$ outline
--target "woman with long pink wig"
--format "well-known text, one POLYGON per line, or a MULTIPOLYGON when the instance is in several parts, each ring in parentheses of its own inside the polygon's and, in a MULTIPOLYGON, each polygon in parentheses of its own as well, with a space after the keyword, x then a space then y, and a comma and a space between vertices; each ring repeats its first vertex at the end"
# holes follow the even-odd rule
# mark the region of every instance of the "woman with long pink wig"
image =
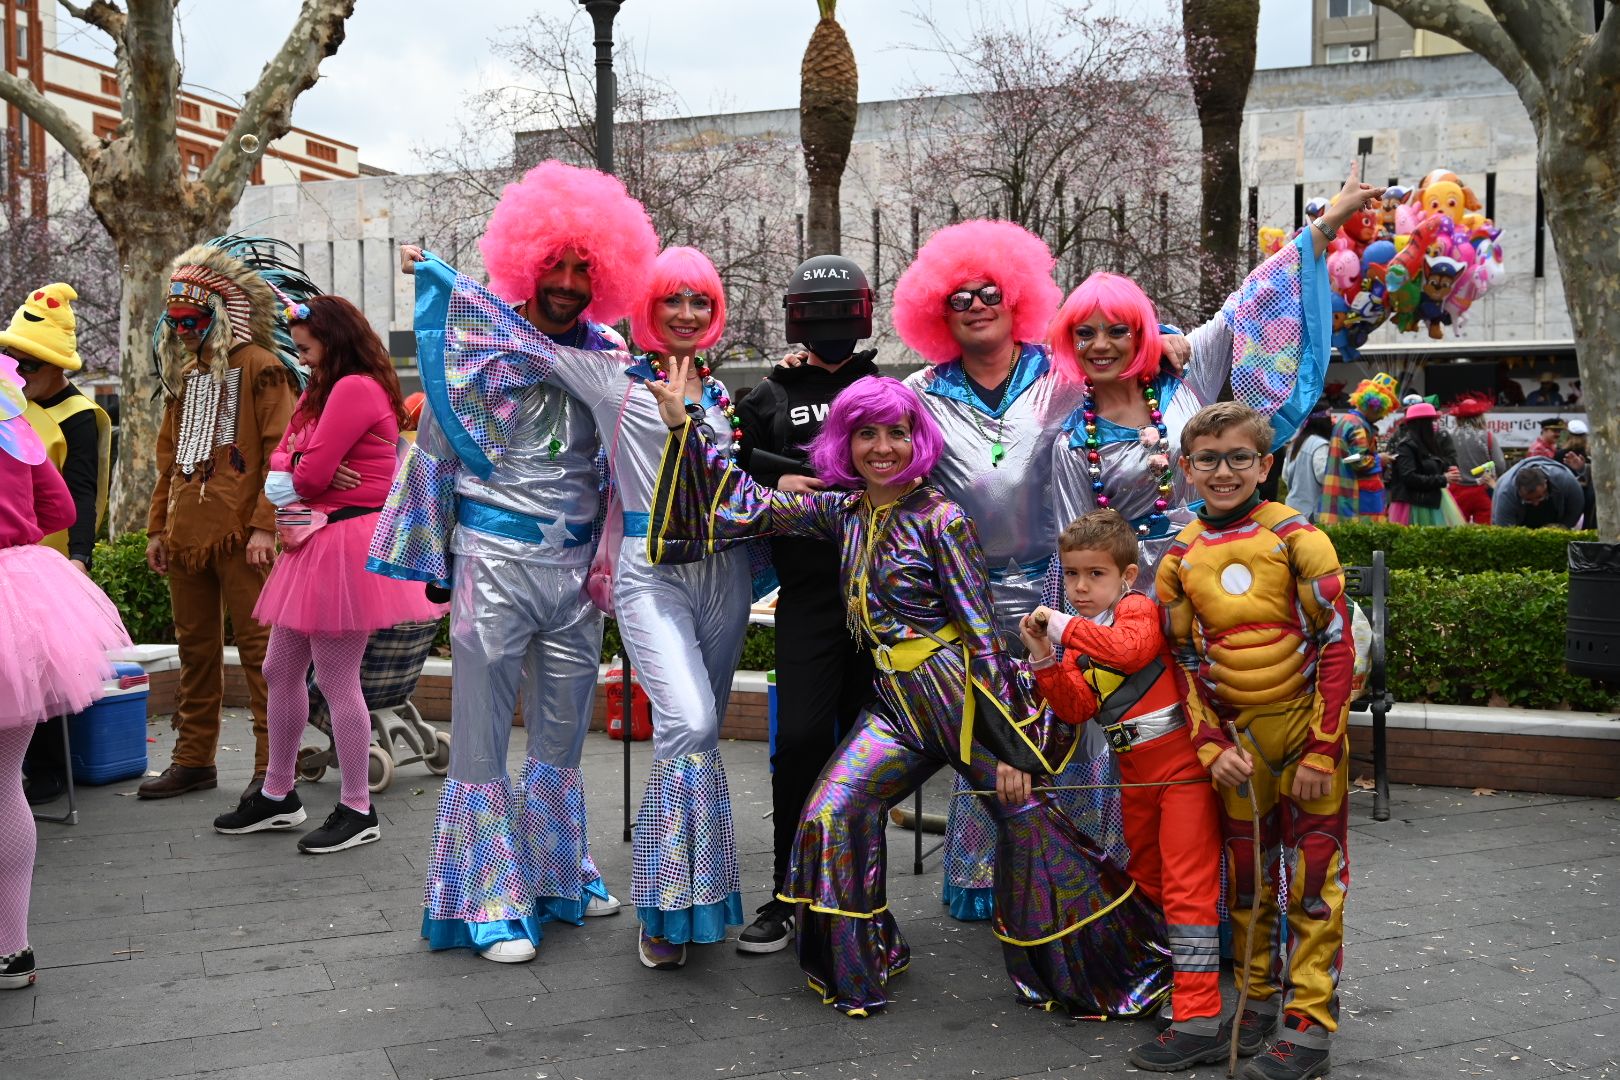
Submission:
POLYGON ((1261 412, 1273 426, 1277 448, 1287 444, 1321 394, 1330 351, 1332 285, 1323 258, 1330 234, 1382 191, 1360 184, 1354 172, 1333 204, 1292 242, 1255 268, 1214 318, 1187 335, 1193 353, 1183 372, 1172 374, 1160 365, 1163 347, 1155 305, 1135 281, 1112 273, 1094 273, 1070 294, 1052 322, 1048 336, 1057 377, 1081 394, 1049 455, 1057 520, 1067 523, 1103 506, 1118 510, 1135 528, 1142 550, 1140 588, 1150 590, 1157 565, 1181 526, 1192 520, 1196 496, 1188 479, 1173 472, 1182 426, 1197 410, 1216 400, 1229 379, 1236 398, 1261 412))
MULTIPOLYGON (((1022 617, 1045 599, 1060 522, 1054 514, 1047 465, 1062 422, 1079 401, 1078 388, 1056 380, 1042 338, 1062 296, 1051 275, 1056 261, 1043 240, 1013 222, 974 220, 943 228, 930 237, 894 287, 893 321, 904 342, 931 364, 906 379, 944 432, 945 446, 932 478, 948 496, 962 506, 977 525, 989 569, 996 624, 1010 650, 1022 653, 1017 627, 1022 617)), ((994 824, 980 799, 952 798, 946 843, 943 899, 958 920, 988 919, 993 907, 994 824)), ((1115 797, 1087 792, 1069 796, 1069 809, 1094 822, 1106 846, 1118 846, 1121 833, 1115 797)), ((1088 745, 1091 753, 1078 754, 1064 785, 1092 784, 1107 777, 1090 775, 1096 761, 1107 769, 1106 747, 1088 745)))
MULTIPOLYGON (((789 867, 778 898, 794 907, 799 959, 814 992, 849 1016, 865 1016, 890 1004, 889 980, 907 967, 911 953, 886 899, 886 812, 941 768, 953 768, 990 808, 1003 857, 997 869, 998 935, 1019 1000, 1080 1015, 1131 1016, 1149 1007, 1166 989, 1165 955, 1152 911, 1120 870, 1101 855, 1049 795, 1006 790, 1004 799, 987 798, 1018 769, 1051 775, 1072 748, 1073 732, 1039 707, 1018 678, 1015 662, 995 628, 987 570, 973 521, 931 479, 943 449, 942 433, 918 394, 895 380, 872 375, 841 391, 811 449, 811 461, 830 490, 803 494, 766 489, 732 466, 718 441, 703 435, 678 389, 651 384, 667 436, 649 532, 649 554, 660 563, 708 562, 741 543, 768 536, 798 536, 835 544, 841 552, 841 587, 850 631, 874 651, 879 704, 828 762, 801 813, 789 867)), ((687 378, 684 361, 674 367, 677 384, 687 378)))

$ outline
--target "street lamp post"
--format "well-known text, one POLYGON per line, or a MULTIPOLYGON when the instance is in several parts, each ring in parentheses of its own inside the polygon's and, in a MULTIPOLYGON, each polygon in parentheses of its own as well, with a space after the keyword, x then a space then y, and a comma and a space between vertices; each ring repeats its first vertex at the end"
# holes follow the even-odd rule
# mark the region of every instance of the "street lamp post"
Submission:
POLYGON ((613 120, 616 101, 616 88, 613 70, 613 24, 622 4, 622 0, 580 0, 592 18, 595 33, 596 107, 597 166, 600 171, 611 174, 614 170, 613 139, 613 120))

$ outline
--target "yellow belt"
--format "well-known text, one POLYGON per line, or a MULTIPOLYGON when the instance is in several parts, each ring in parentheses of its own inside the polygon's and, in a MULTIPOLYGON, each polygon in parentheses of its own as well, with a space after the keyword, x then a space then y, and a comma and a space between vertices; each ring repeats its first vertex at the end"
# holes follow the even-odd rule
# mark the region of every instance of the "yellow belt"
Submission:
POLYGON ((931 637, 925 636, 905 639, 894 645, 882 643, 875 644, 872 650, 875 665, 879 671, 890 674, 913 671, 940 650, 959 640, 959 633, 955 624, 948 624, 931 637))

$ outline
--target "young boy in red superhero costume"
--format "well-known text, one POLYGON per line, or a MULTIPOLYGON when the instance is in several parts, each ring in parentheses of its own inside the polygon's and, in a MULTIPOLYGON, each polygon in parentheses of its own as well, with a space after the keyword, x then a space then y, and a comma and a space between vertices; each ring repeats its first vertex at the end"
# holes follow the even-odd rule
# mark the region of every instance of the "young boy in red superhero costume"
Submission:
POLYGON ((1078 725, 1096 719, 1116 753, 1122 779, 1129 784, 1171 783, 1175 786, 1126 787, 1122 799, 1131 878, 1164 912, 1174 969, 1173 1023, 1130 1055, 1134 1065, 1152 1071, 1178 1071, 1225 1058, 1227 1033, 1220 1022, 1218 897, 1220 875, 1218 802, 1188 735, 1175 664, 1162 631, 1160 608, 1150 597, 1130 591, 1139 574, 1137 538, 1132 527, 1116 510, 1102 509, 1083 516, 1067 527, 1058 541, 1065 593, 1077 616, 1041 607, 1024 619, 1021 632, 1039 688, 1059 719, 1078 725), (1066 649, 1061 665, 1055 660, 1055 643, 1066 649))

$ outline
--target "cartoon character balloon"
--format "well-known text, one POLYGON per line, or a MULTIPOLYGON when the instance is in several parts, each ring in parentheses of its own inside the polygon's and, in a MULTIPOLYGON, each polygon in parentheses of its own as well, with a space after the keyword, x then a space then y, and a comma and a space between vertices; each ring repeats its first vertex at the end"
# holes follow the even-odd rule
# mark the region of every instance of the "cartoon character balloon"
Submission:
MULTIPOLYGON (((1436 169, 1410 188, 1394 186, 1386 190, 1383 207, 1354 216, 1330 248, 1326 263, 1332 292, 1333 343, 1345 360, 1355 360, 1371 332, 1388 320, 1401 332, 1424 330, 1430 339, 1444 339, 1446 326, 1455 334, 1463 328, 1470 307, 1500 281, 1504 267, 1500 228, 1484 216, 1482 205, 1472 189, 1452 170, 1436 169)), ((1265 227, 1259 231, 1262 251, 1267 256, 1285 243, 1292 231, 1265 227)), ((1315 219, 1328 201, 1314 198, 1306 206, 1306 217, 1315 219)))

